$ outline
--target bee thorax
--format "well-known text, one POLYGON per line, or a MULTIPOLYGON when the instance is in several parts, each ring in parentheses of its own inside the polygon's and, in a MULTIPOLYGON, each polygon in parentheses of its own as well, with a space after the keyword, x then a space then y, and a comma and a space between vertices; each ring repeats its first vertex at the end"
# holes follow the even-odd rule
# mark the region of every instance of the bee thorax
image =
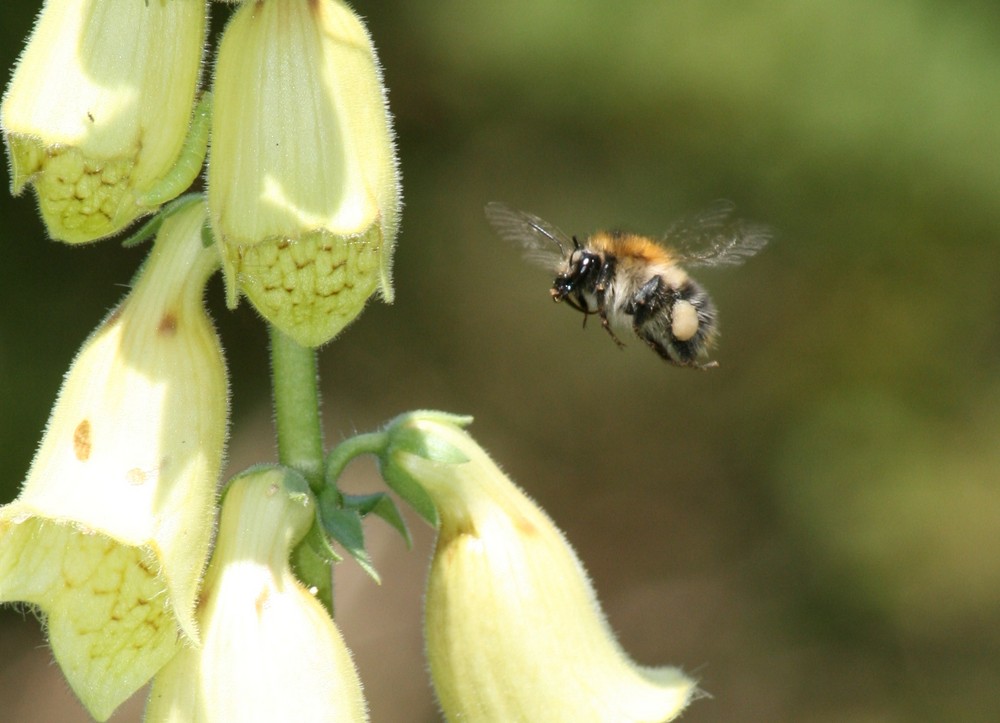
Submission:
POLYGON ((681 267, 674 265, 670 265, 661 270, 659 274, 663 280, 664 284, 669 287, 676 288, 681 288, 687 284, 689 280, 688 274, 681 267))

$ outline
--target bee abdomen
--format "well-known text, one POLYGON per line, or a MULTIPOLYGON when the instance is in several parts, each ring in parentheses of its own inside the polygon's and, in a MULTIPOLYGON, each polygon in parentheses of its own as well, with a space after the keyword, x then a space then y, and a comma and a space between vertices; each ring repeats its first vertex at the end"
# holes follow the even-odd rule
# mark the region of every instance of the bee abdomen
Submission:
POLYGON ((696 365, 699 358, 703 356, 715 333, 715 308, 709 296, 699 284, 686 277, 679 286, 672 286, 665 282, 662 276, 655 276, 640 288, 628 305, 626 312, 632 314, 634 332, 667 361, 685 366, 696 365))

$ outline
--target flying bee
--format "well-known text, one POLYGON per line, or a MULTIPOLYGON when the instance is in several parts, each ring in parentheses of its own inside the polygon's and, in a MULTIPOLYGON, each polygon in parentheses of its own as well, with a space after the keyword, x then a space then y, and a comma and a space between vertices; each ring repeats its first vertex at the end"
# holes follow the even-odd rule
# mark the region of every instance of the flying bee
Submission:
POLYGON ((628 328, 666 361, 679 366, 705 369, 719 366, 707 358, 718 332, 715 306, 706 291, 682 267, 738 265, 764 247, 771 237, 769 229, 732 218, 733 205, 720 201, 698 216, 674 224, 665 235, 662 244, 644 236, 620 231, 598 231, 581 242, 538 217, 509 207, 496 201, 485 205, 485 215, 500 237, 524 247, 527 258, 557 273, 550 292, 555 302, 565 302, 584 315, 584 325, 590 316, 597 315, 603 327, 620 348, 625 346, 614 330, 628 328))

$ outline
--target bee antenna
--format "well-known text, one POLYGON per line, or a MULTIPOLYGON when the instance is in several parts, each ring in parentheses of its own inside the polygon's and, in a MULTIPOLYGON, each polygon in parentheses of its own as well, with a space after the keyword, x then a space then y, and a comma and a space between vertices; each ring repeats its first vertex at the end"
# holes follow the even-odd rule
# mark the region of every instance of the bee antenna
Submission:
POLYGON ((572 240, 574 244, 574 248, 578 251, 581 247, 581 246, 576 235, 572 235, 572 240))

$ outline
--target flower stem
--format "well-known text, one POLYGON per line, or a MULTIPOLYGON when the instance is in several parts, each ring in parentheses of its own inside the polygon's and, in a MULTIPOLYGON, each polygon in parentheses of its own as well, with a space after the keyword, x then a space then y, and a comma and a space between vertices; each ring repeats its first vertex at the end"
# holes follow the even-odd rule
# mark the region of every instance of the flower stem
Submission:
POLYGON ((383 452, 389 440, 388 435, 384 432, 375 432, 364 434, 359 434, 343 441, 332 449, 326 460, 325 479, 328 484, 334 485, 346 466, 356 457, 366 454, 378 455, 383 452))
POLYGON ((272 386, 279 459, 280 463, 299 471, 308 481, 315 493, 322 490, 324 465, 323 442, 319 403, 317 356, 314 349, 300 345, 274 326, 269 326, 272 369, 272 386))

